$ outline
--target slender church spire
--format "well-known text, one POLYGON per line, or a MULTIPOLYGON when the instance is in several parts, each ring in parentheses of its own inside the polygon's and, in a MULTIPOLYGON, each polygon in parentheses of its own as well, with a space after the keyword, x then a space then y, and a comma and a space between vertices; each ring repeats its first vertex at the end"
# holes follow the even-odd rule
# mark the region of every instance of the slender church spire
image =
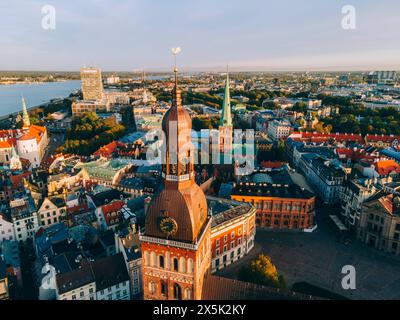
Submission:
POLYGON ((22 103, 23 123, 23 127, 26 128, 30 127, 30 122, 29 115, 27 109, 25 100, 23 96, 22 97, 22 103))
MULTIPOLYGON (((181 189, 191 187, 194 183, 194 162, 190 134, 192 126, 192 120, 188 112, 182 106, 181 91, 178 85, 178 69, 175 62, 174 74, 175 84, 172 93, 172 104, 170 108, 165 114, 162 121, 162 129, 165 134, 166 140, 165 162, 162 166, 164 181, 166 188, 171 189, 181 189)), ((173 49, 174 57, 180 50, 178 47, 173 49)))
POLYGON ((177 108, 181 107, 181 92, 179 88, 178 87, 178 69, 175 65, 174 71, 175 83, 174 88, 172 94, 172 108, 177 108))
POLYGON ((225 87, 225 91, 221 117, 220 124, 221 127, 232 127, 231 107, 230 98, 230 83, 228 70, 227 69, 225 87))

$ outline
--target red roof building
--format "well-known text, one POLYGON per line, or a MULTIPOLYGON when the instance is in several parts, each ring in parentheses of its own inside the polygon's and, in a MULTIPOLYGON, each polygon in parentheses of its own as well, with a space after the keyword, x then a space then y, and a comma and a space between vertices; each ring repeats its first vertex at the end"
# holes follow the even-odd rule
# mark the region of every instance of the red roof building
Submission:
POLYGON ((99 156, 104 157, 108 159, 110 159, 115 152, 116 152, 118 147, 124 145, 123 143, 116 141, 114 141, 104 146, 97 150, 94 154, 94 156, 99 156))
POLYGON ((336 153, 338 156, 339 160, 343 161, 347 161, 350 160, 354 163, 361 161, 367 163, 373 163, 379 160, 382 157, 377 153, 370 153, 365 150, 366 149, 358 148, 336 148, 336 153))
POLYGON ((112 202, 103 206, 102 207, 102 211, 104 218, 105 224, 106 222, 107 227, 112 227, 118 225, 120 221, 120 217, 122 208, 125 206, 125 202, 121 200, 117 200, 117 201, 112 202))
POLYGON ((364 143, 363 137, 359 134, 339 133, 328 133, 306 132, 295 132, 288 137, 296 141, 308 142, 313 143, 322 143, 326 142, 333 141, 340 143, 345 143, 356 142, 362 144, 364 143))
POLYGON ((383 160, 385 161, 380 161, 375 164, 376 171, 377 171, 379 175, 384 176, 386 176, 390 174, 395 173, 395 174, 400 173, 400 165, 393 160, 383 160))
POLYGON ((397 142, 400 141, 400 136, 386 135, 375 135, 369 134, 365 136, 365 144, 381 148, 386 148, 395 145, 397 145, 397 142))

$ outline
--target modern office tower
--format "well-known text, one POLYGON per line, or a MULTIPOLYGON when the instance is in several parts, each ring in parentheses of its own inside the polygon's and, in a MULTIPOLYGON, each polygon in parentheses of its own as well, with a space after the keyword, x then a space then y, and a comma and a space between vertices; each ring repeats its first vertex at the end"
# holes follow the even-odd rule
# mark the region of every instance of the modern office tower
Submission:
POLYGON ((81 76, 82 86, 83 100, 98 100, 102 99, 103 92, 103 88, 101 70, 97 68, 89 68, 83 67, 85 68, 81 68, 81 76))

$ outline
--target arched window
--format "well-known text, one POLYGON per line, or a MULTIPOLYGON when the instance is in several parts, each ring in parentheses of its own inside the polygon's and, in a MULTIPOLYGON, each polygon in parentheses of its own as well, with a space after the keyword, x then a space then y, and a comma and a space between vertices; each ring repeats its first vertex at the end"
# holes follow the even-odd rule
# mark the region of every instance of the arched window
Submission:
POLYGON ((189 300, 192 299, 191 296, 191 292, 190 288, 186 288, 185 291, 185 299, 189 300))
POLYGON ((178 270, 179 272, 179 265, 178 260, 177 258, 173 258, 173 270, 177 272, 178 270))
POLYGON ((159 257, 159 266, 160 268, 164 268, 164 257, 165 256, 161 255, 159 257))
POLYGON ((179 284, 175 283, 173 288, 174 298, 174 299, 181 300, 182 300, 182 290, 179 284))
POLYGON ((161 281, 161 287, 160 285, 161 289, 161 295, 166 295, 167 291, 167 286, 165 282, 163 281, 161 281))
POLYGON ((181 257, 179 261, 179 270, 181 273, 185 273, 186 271, 186 261, 184 257, 181 257))
POLYGON ((151 294, 155 294, 156 290, 156 284, 154 282, 150 282, 149 285, 149 291, 151 294))
POLYGON ((150 264, 150 256, 148 251, 145 251, 144 254, 144 262, 145 266, 149 266, 150 264))
POLYGON ((150 264, 152 267, 156 267, 157 265, 157 258, 155 252, 151 252, 150 257, 151 262, 150 264))
POLYGON ((191 259, 190 257, 187 261, 187 272, 190 274, 192 274, 194 270, 192 269, 194 269, 194 265, 192 257, 191 259))

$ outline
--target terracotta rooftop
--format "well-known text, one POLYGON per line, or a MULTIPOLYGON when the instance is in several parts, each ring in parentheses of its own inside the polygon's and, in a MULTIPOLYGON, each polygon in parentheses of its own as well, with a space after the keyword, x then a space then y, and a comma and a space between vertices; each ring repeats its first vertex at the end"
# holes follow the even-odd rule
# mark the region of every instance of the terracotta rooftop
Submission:
POLYGON ((30 140, 35 139, 39 143, 43 136, 46 131, 46 128, 41 126, 32 125, 28 129, 16 130, 0 130, 0 148, 10 148, 16 145, 16 140, 30 140))
POLYGON ((24 179, 28 179, 31 174, 31 172, 27 172, 20 174, 16 175, 12 175, 10 176, 10 180, 14 188, 22 184, 24 179))
POLYGON ((117 141, 114 141, 98 149, 94 154, 94 156, 98 156, 109 157, 117 150, 117 147, 123 144, 117 141))
POLYGON ((400 142, 400 136, 386 135, 379 135, 367 134, 365 137, 366 141, 375 142, 382 142, 391 143, 395 141, 395 140, 399 140, 400 142))
POLYGON ((380 161, 375 164, 376 168, 376 171, 381 175, 387 175, 393 172, 396 173, 400 173, 400 165, 393 160, 383 160, 385 161, 380 161))
POLYGON ((206 275, 204 279, 202 296, 202 300, 309 300, 316 299, 310 296, 296 293, 286 290, 279 289, 271 287, 263 286, 245 282, 212 275, 206 275))

